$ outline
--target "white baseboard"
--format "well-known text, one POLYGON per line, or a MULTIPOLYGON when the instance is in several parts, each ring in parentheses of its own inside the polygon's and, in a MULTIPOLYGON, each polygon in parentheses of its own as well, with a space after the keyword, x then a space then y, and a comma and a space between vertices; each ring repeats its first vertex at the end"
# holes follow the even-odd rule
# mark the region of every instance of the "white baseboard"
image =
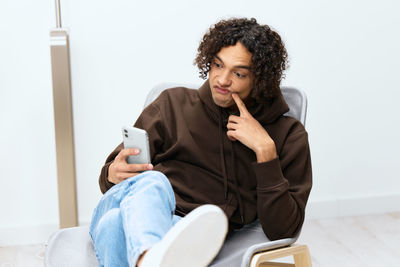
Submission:
POLYGON ((400 194, 393 194, 391 195, 367 196, 320 200, 310 200, 307 205, 306 214, 306 219, 315 219, 348 216, 352 216, 383 213, 400 211, 400 194))
MULTIPOLYGON (((49 224, 27 225, 11 226, 10 225, 4 226, 0 226, 0 246, 28 245, 42 243, 46 243, 51 235, 60 229, 57 221, 49 224)), ((90 220, 79 221, 79 226, 84 226, 90 224, 90 220)))
POLYGON ((33 225, 23 225, 15 227, 0 227, 0 246, 26 245, 44 243, 48 240, 52 233, 56 232, 59 228, 58 223, 53 224, 33 225))
MULTIPOLYGON (((306 211, 306 219, 315 219, 336 217, 345 216, 351 216, 371 214, 391 212, 400 211, 400 194, 396 194, 392 195, 370 196, 337 199, 317 200, 310 199, 306 211)), ((31 244, 45 243, 53 233, 59 229, 57 222, 53 224, 33 225, 29 225, 14 227, 0 227, 0 246, 24 245, 31 244)), ((80 225, 88 225, 90 221, 84 220, 80 221, 80 225)))

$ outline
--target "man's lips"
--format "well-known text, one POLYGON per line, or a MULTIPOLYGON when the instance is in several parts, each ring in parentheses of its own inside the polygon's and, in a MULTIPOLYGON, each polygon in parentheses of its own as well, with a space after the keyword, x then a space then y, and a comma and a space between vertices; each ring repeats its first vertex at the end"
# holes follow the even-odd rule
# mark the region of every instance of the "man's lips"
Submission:
POLYGON ((216 86, 214 86, 215 91, 221 94, 228 94, 231 92, 227 89, 226 89, 216 86))

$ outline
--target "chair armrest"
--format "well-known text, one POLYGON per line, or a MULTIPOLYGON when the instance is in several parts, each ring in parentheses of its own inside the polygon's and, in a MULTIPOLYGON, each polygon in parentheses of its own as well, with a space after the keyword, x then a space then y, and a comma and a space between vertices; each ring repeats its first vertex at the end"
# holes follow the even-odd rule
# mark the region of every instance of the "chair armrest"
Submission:
POLYGON ((296 242, 297 238, 297 237, 293 238, 288 238, 272 241, 256 244, 248 248, 244 254, 243 253, 242 261, 240 266, 243 267, 248 267, 252 258, 254 254, 275 249, 288 246, 296 242))

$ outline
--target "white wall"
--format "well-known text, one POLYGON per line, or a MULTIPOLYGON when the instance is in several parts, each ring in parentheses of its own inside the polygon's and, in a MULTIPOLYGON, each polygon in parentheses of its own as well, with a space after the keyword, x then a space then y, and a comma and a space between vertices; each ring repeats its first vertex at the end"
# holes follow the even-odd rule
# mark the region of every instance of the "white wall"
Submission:
POLYGON ((53 8, 47 1, 17 1, 7 0, 0 2, 0 213, 0 245, 27 242, 35 241, 57 229, 58 207, 57 199, 56 168, 54 134, 54 129, 49 42, 49 28, 53 20, 53 8))
MULTIPOLYGON (((62 23, 70 32, 73 102, 76 150, 79 216, 81 224, 88 224, 93 209, 101 196, 97 182, 99 171, 107 155, 120 141, 120 127, 124 124, 133 124, 140 112, 147 92, 154 84, 167 81, 201 83, 193 63, 198 43, 208 27, 220 19, 235 16, 254 17, 278 30, 285 41, 290 57, 290 66, 284 85, 296 86, 305 90, 309 98, 307 129, 310 135, 314 175, 314 186, 307 211, 309 218, 400 210, 400 185, 398 173, 400 142, 396 137, 400 136, 399 117, 394 101, 400 97, 399 88, 400 37, 398 33, 400 19, 397 15, 400 5, 395 1, 237 1, 140 1, 71 1, 62 1, 62 23)), ((28 1, 12 1, 0 2, 0 64, 1 120, 0 211, 0 243, 36 242, 56 227, 58 222, 55 154, 48 30, 55 26, 52 1, 32 4, 28 1), (35 237, 27 234, 25 239, 15 239, 10 229, 31 233, 34 227, 43 231, 35 237)))

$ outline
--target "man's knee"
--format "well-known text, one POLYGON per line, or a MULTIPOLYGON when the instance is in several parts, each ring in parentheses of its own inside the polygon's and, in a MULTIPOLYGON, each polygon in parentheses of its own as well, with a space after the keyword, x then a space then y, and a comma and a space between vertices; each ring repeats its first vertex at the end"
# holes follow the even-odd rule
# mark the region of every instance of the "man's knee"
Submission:
POLYGON ((141 182, 148 184, 152 184, 150 185, 160 188, 158 189, 167 190, 168 192, 172 191, 172 187, 167 177, 162 173, 158 171, 147 171, 143 173, 142 172, 143 177, 141 177, 141 182))
POLYGON ((162 172, 156 171, 149 171, 145 172, 147 174, 147 178, 149 178, 155 181, 167 184, 169 185, 170 183, 168 179, 162 172))
MULTIPOLYGON (((170 204, 171 209, 175 209, 175 198, 173 189, 167 177, 163 173, 156 171, 147 171, 137 176, 135 176, 137 180, 133 180, 132 186, 136 188, 130 192, 132 196, 137 196, 142 194, 140 193, 145 193, 154 196, 158 196, 166 200, 170 204)), ((126 200, 125 199, 121 204, 126 200)))

